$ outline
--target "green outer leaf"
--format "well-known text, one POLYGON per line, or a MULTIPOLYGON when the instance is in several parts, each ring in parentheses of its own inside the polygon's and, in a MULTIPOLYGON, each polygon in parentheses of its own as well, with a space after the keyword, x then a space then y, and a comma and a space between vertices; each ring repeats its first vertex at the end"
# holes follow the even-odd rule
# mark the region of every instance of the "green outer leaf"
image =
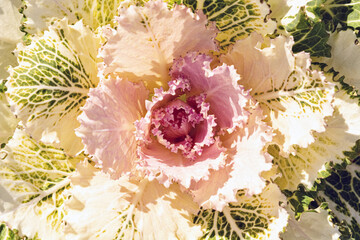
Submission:
POLYGON ((40 31, 44 31, 54 20, 66 17, 69 19, 69 23, 73 24, 79 20, 82 19, 86 25, 88 25, 91 29, 95 30, 99 27, 113 23, 114 18, 117 14, 117 10, 122 0, 64 0, 60 1, 56 0, 26 0, 23 13, 25 17, 24 24, 24 31, 29 33, 34 34, 40 31))
POLYGON ((331 47, 327 43, 330 34, 326 32, 325 24, 322 21, 314 22, 308 17, 303 9, 298 13, 293 21, 288 24, 284 26, 286 31, 290 33, 294 38, 295 43, 293 47, 293 50, 295 53, 303 51, 310 53, 312 57, 319 57, 321 56, 330 57, 330 53, 331 47))
POLYGON ((38 236, 44 239, 61 239, 62 231, 62 219, 65 213, 63 207, 63 203, 68 197, 66 191, 70 186, 70 181, 69 177, 75 169, 75 164, 84 158, 82 157, 72 158, 66 155, 63 151, 47 145, 37 142, 30 138, 23 132, 17 129, 13 137, 6 146, 0 153, 1 160, 0 163, 0 220, 6 222, 13 228, 18 229, 21 235, 26 235, 30 237, 38 236))
POLYGON ((359 6, 360 3, 355 3, 355 7, 351 2, 358 1, 346 0, 314 0, 307 3, 306 8, 307 11, 313 13, 315 16, 314 22, 320 21, 324 22, 325 26, 328 31, 332 31, 336 29, 340 24, 344 29, 347 25, 348 14, 352 14, 353 8, 359 6))
POLYGON ((342 239, 360 239, 360 158, 356 158, 355 162, 345 167, 335 167, 329 177, 321 181, 318 187, 320 190, 319 195, 322 201, 326 201, 333 213, 342 233, 342 239))
POLYGON ((230 204, 224 208, 222 212, 202 209, 194 219, 194 222, 203 226, 205 233, 201 239, 278 239, 279 234, 286 225, 288 216, 285 210, 278 205, 286 201, 285 196, 283 196, 276 185, 271 183, 264 190, 261 194, 252 196, 246 196, 243 190, 238 192, 237 198, 238 202, 230 204))
POLYGON ((216 38, 219 42, 220 46, 224 48, 236 42, 237 40, 245 38, 252 32, 256 31, 264 35, 273 33, 276 26, 275 22, 271 20, 264 22, 266 17, 270 12, 266 3, 262 3, 258 0, 215 0, 217 1, 209 0, 202 1, 192 0, 183 0, 183 4, 194 10, 203 10, 204 14, 207 16, 209 21, 214 21, 217 27, 220 31, 216 38))

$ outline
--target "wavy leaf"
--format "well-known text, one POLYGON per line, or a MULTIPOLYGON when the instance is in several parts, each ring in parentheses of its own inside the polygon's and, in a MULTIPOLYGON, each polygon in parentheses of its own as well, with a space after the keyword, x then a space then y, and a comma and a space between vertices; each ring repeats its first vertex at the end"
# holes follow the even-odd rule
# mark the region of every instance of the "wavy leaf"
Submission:
POLYGON ((293 54, 291 50, 293 43, 292 39, 281 36, 274 39, 263 39, 259 34, 253 34, 248 38, 237 42, 229 53, 221 57, 220 60, 230 65, 234 65, 241 78, 239 84, 245 86, 245 89, 251 89, 250 93, 260 104, 267 118, 268 123, 277 131, 274 141, 281 146, 284 152, 291 152, 295 145, 306 147, 315 140, 312 133, 325 131, 325 117, 332 115, 333 109, 331 103, 334 92, 334 85, 328 82, 323 74, 310 68, 311 61, 308 54, 304 53, 293 54))

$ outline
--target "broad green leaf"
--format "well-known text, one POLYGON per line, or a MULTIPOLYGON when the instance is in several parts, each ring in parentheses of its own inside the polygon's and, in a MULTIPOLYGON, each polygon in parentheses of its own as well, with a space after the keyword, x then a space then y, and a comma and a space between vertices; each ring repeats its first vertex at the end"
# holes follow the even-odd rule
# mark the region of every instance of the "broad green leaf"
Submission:
POLYGON ((343 82, 355 88, 356 91, 360 90, 360 68, 356 67, 360 64, 360 58, 358 57, 360 53, 360 46, 358 45, 358 41, 354 32, 350 28, 349 30, 336 32, 332 33, 328 42, 331 46, 331 58, 320 58, 315 61, 321 62, 327 64, 327 68, 333 68, 334 71, 338 72, 337 78, 344 77, 343 82))
MULTIPOLYGON (((333 32, 337 27, 346 28, 349 26, 356 27, 360 26, 359 14, 360 6, 360 2, 357 0, 313 0, 309 1, 287 1, 287 5, 291 7, 284 15, 284 9, 278 17, 281 22, 283 28, 285 28, 286 32, 294 37, 295 43, 293 49, 294 52, 306 51, 310 53, 312 57, 330 57, 330 53, 331 47, 327 42, 329 38, 329 31, 333 32), (281 15, 285 16, 281 19, 281 15)), ((272 4, 276 6, 280 0, 270 0, 270 5, 272 4)))
POLYGON ((16 44, 21 41, 23 35, 20 31, 19 27, 20 27, 21 14, 18 11, 21 1, 19 0, 0 0, 0 30, 1 28, 0 35, 0 81, 8 76, 7 69, 9 65, 16 65, 16 57, 11 52, 16 48, 16 44))
POLYGON ((341 163, 345 157, 344 152, 350 151, 360 137, 360 108, 358 104, 358 99, 352 99, 342 90, 335 94, 335 98, 334 102, 335 110, 333 116, 327 119, 327 127, 325 132, 321 133, 314 133, 316 141, 306 148, 295 147, 295 155, 291 154, 287 157, 280 156, 279 148, 273 145, 268 148, 268 152, 274 157, 274 163, 278 165, 278 169, 282 176, 274 181, 279 185, 281 189, 295 190, 301 182, 309 188, 311 188, 315 179, 319 176, 319 171, 325 170, 325 164, 331 161, 335 163, 341 163))
POLYGON ((61 0, 63 1, 55 0, 25 0, 25 5, 23 13, 25 15, 24 30, 27 32, 32 34, 44 31, 54 20, 66 17, 69 19, 69 24, 73 24, 82 19, 84 23, 89 26, 92 30, 96 30, 100 26, 104 26, 113 23, 115 14, 117 16, 117 10, 122 0, 61 0))
POLYGON ((259 0, 207 0, 203 1, 195 0, 182 0, 183 4, 195 10, 202 10, 209 20, 215 22, 216 26, 220 31, 216 38, 222 48, 226 47, 236 42, 237 40, 246 38, 250 33, 255 31, 263 35, 272 34, 276 27, 276 23, 270 19, 266 19, 266 17, 270 12, 269 8, 266 3, 259 0))
POLYGON ((180 191, 179 186, 174 184, 167 188, 155 181, 149 181, 146 179, 137 180, 124 176, 116 180, 110 179, 109 175, 103 173, 97 170, 87 163, 78 164, 78 173, 72 179, 73 189, 71 190, 72 198, 66 203, 68 214, 64 219, 67 225, 66 229, 67 239, 124 239, 129 240, 172 239, 198 239, 201 235, 201 231, 199 226, 195 226, 191 221, 191 214, 195 214, 198 210, 198 206, 192 200, 190 196, 180 191))
POLYGON ((312 57, 322 57, 320 56, 330 57, 330 47, 327 43, 330 34, 326 31, 326 27, 324 22, 320 21, 312 21, 302 8, 295 16, 294 20, 284 26, 285 30, 294 37, 295 43, 292 50, 296 53, 303 51, 310 53, 312 57))
POLYGON ((17 125, 18 121, 13 114, 10 109, 4 93, 0 93, 0 148, 3 148, 4 144, 6 144, 8 140, 12 135, 17 125))
POLYGON ((346 168, 334 169, 331 176, 321 181, 321 190, 319 194, 328 204, 328 206, 332 211, 339 223, 339 226, 342 227, 342 235, 341 239, 360 239, 360 162, 357 158, 354 163, 346 166, 346 168))
POLYGON ((195 224, 201 224, 204 229, 205 233, 201 239, 219 239, 223 240, 232 239, 279 239, 279 233, 282 232, 287 223, 288 214, 284 208, 279 205, 287 200, 275 184, 270 183, 261 194, 252 196, 246 196, 243 191, 239 191, 237 195, 237 202, 228 205, 220 212, 213 210, 206 210, 202 209, 194 219, 195 224))
POLYGON ((288 225, 285 232, 281 234, 282 240, 335 240, 339 238, 340 234, 337 229, 330 220, 330 216, 326 210, 319 208, 315 211, 304 212, 299 220, 295 220, 294 214, 288 207, 288 212, 290 212, 290 216, 289 220, 288 225))
POLYGON ((67 20, 63 19, 51 26, 49 30, 41 37, 32 41, 31 45, 19 47, 17 54, 19 66, 11 69, 9 79, 6 85, 10 104, 14 112, 23 123, 28 133, 36 139, 48 143, 53 143, 63 148, 70 154, 74 154, 80 151, 83 147, 81 139, 75 136, 74 129, 81 125, 75 120, 80 113, 80 108, 85 103, 89 89, 96 86, 98 81, 97 74, 97 62, 96 57, 99 46, 99 40, 90 29, 84 26, 81 21, 69 26, 67 20))
POLYGON ((261 106, 266 116, 266 120, 277 133, 273 140, 281 147, 284 152, 288 153, 293 151, 294 146, 306 147, 315 140, 313 136, 313 132, 321 132, 325 131, 325 117, 331 116, 333 112, 332 102, 334 91, 334 85, 328 82, 325 76, 320 72, 310 68, 311 61, 309 55, 304 53, 293 54, 291 49, 293 44, 292 39, 281 36, 274 39, 264 38, 257 34, 253 34, 246 39, 238 41, 234 46, 231 51, 219 59, 229 65, 234 65, 240 77, 239 83, 247 89, 251 90, 250 94, 261 106))
POLYGON ((36 141, 32 139, 21 130, 16 130, 13 137, 4 149, 0 153, 0 221, 6 222, 11 228, 18 229, 20 235, 25 235, 29 237, 38 237, 42 239, 63 239, 62 219, 65 213, 63 202, 68 198, 66 191, 70 188, 70 181, 69 177, 75 169, 75 164, 81 159, 68 157, 63 151, 36 141))
POLYGON ((348 23, 349 14, 352 14, 352 19, 353 17, 355 21, 360 19, 355 19, 355 15, 353 13, 354 8, 360 8, 360 2, 357 0, 313 0, 308 2, 306 6, 306 10, 314 14, 313 19, 314 22, 320 21, 324 22, 325 26, 328 31, 332 31, 341 25, 341 27, 347 27, 348 23))

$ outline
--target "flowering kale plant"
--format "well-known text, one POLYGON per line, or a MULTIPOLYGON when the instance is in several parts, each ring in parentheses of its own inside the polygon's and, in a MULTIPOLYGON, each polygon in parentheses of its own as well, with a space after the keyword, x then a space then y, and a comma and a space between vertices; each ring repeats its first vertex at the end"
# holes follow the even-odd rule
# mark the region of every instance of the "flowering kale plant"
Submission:
POLYGON ((0 239, 102 239, 157 239, 266 239, 303 240, 360 239, 360 108, 359 104, 360 74, 360 49, 357 39, 360 27, 360 0, 143 0, 1 0, 0 5, 0 217, 0 239))

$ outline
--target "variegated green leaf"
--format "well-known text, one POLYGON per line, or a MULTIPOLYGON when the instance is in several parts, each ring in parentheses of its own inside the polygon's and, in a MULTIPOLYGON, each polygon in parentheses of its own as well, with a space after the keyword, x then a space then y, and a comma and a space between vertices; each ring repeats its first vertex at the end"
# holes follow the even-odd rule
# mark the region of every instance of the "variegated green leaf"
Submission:
POLYGON ((296 53, 303 51, 310 53, 312 57, 319 57, 323 56, 328 57, 330 56, 330 47, 327 43, 330 34, 326 31, 326 27, 324 22, 320 21, 313 22, 307 15, 306 13, 302 8, 296 16, 295 14, 294 20, 284 26, 287 32, 293 36, 295 43, 292 50, 296 53))
POLYGON ((325 164, 330 161, 337 163, 341 163, 345 157, 344 152, 351 150, 357 140, 360 139, 360 108, 358 104, 358 99, 351 99, 343 90, 336 93, 334 102, 335 110, 333 116, 327 119, 327 127, 325 132, 321 133, 314 133, 316 141, 306 148, 296 147, 295 155, 289 155, 289 157, 284 157, 279 154, 279 148, 273 145, 268 148, 268 152, 274 157, 274 163, 278 165, 278 169, 282 176, 274 181, 283 189, 296 190, 298 185, 302 183, 311 188, 316 178, 320 176, 318 171, 325 170, 325 164))
POLYGON ((182 3, 194 10, 202 10, 208 18, 209 21, 213 21, 220 31, 216 39, 218 40, 221 47, 226 47, 240 39, 246 38, 250 33, 255 31, 264 35, 273 33, 276 27, 276 23, 271 20, 266 20, 266 16, 270 13, 269 8, 266 3, 259 0, 215 0, 217 1, 209 0, 202 1, 196 0, 183 0, 182 3))
POLYGON ((360 162, 358 157, 353 164, 348 165, 344 168, 337 169, 333 169, 332 174, 321 182, 321 190, 318 192, 323 201, 327 202, 335 217, 342 233, 341 240, 352 239, 360 239, 360 162))
POLYGON ((31 45, 18 49, 18 56, 19 66, 12 69, 10 73, 10 77, 7 83, 7 94, 15 114, 23 121, 27 131, 36 139, 48 143, 54 143, 63 148, 70 154, 75 154, 83 148, 80 138, 76 137, 74 131, 79 125, 76 119, 80 112, 80 108, 85 102, 89 88, 95 87, 98 81, 97 74, 97 63, 96 58, 99 41, 91 30, 79 22, 74 25, 68 25, 66 18, 61 21, 56 23, 41 37, 32 41, 31 45))
MULTIPOLYGON (((333 32, 337 28, 356 27, 360 26, 360 19, 359 15, 360 3, 358 0, 313 0, 309 1, 287 1, 290 6, 286 6, 287 13, 281 12, 283 16, 281 20, 282 27, 290 34, 294 37, 295 43, 293 47, 293 52, 298 52, 305 51, 311 53, 311 57, 330 57, 330 52, 331 48, 327 42, 329 38, 329 32, 333 32)), ((280 0, 270 0, 270 4, 276 5, 280 0)))
MULTIPOLYGON (((360 8, 360 2, 357 0, 312 0, 307 3, 306 8, 307 11, 312 13, 315 15, 310 15, 313 19, 313 21, 320 21, 324 22, 327 30, 331 31, 335 29, 340 25, 345 28, 351 22, 348 22, 349 18, 350 17, 355 19, 355 16, 353 12, 356 8, 360 8)), ((355 22, 352 23, 355 24, 355 22)))
POLYGON ((75 169, 76 163, 80 161, 81 157, 75 158, 68 157, 63 151, 36 141, 30 138, 22 130, 16 130, 13 137, 4 149, 0 153, 0 220, 6 222, 11 228, 18 229, 20 235, 25 235, 31 237, 38 237, 42 239, 63 239, 62 220, 65 214, 63 202, 69 197, 66 192, 70 185, 70 181, 69 177, 75 169))
POLYGON ((232 239, 279 239, 279 233, 282 232, 287 223, 288 213, 279 205, 287 200, 281 193, 277 186, 271 183, 265 188, 261 194, 252 196, 246 196, 243 191, 239 191, 237 195, 238 203, 232 203, 225 207, 222 212, 220 212, 213 210, 206 210, 202 209, 194 219, 196 224, 201 224, 204 229, 205 233, 201 239, 219 239, 223 240, 232 239))
POLYGON ((79 20, 83 19, 84 24, 88 25, 91 29, 95 30, 100 26, 111 24, 117 14, 117 10, 122 0, 65 0, 60 1, 56 0, 25 0, 25 7, 23 13, 26 17, 24 24, 25 28, 24 30, 29 33, 36 33, 45 30, 54 20, 66 17, 69 19, 69 23, 72 24, 79 20))

